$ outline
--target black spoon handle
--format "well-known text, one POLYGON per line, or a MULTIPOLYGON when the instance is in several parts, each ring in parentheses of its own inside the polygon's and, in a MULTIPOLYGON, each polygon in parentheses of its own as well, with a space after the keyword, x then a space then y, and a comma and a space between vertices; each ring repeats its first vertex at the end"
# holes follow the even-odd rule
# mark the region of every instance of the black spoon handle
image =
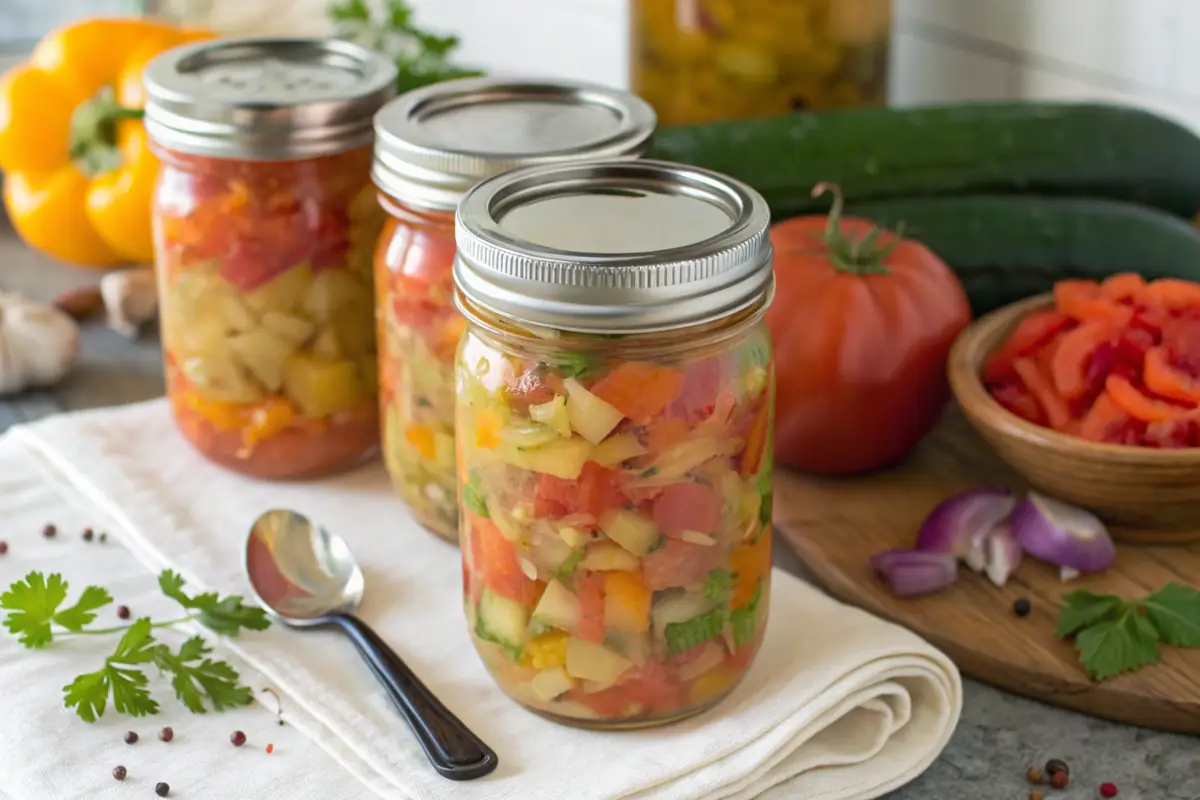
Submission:
POLYGON ((497 755, 432 694, 393 650, 365 623, 351 615, 336 615, 329 619, 350 637, 415 735, 434 768, 443 776, 452 780, 469 780, 489 774, 499 765, 497 755))

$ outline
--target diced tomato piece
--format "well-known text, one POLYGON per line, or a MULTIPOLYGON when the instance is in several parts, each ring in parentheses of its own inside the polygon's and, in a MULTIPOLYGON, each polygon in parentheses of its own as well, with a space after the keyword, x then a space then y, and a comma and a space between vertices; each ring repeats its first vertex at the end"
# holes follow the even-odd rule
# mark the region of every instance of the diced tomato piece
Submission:
POLYGON ((472 515, 470 521, 470 538, 474 570, 481 575, 485 586, 498 594, 523 604, 535 603, 544 587, 540 582, 532 580, 522 572, 516 547, 504 537, 492 520, 472 515))
POLYGON ((1188 404, 1200 403, 1200 380, 1185 369, 1176 368, 1172 363, 1165 347, 1153 347, 1146 352, 1143 368, 1143 378, 1146 388, 1158 395, 1188 404))
POLYGON ((1057 430, 1061 429, 1071 418, 1070 410, 1065 400, 1059 395, 1052 382, 1042 371, 1036 361, 1027 357, 1014 362, 1013 366, 1028 391, 1034 398, 1042 409, 1051 427, 1057 430))
POLYGON ((1146 286, 1143 294, 1151 303, 1170 311, 1181 311, 1195 309, 1200 309, 1200 284, 1183 280, 1165 278, 1153 281, 1146 286))
POLYGON ((1102 345, 1112 345, 1122 332, 1111 320, 1092 320, 1087 321, 1070 331, 1063 333, 1058 339, 1050 366, 1050 371, 1055 389, 1059 395, 1068 400, 1081 397, 1102 383, 1107 373, 1107 364, 1102 366, 1104 373, 1098 375, 1088 368, 1096 361, 1093 357, 1102 345))
POLYGON ((1047 424, 1047 419, 1041 407, 1018 377, 989 386, 989 391, 997 402, 1012 413, 1034 424, 1043 425, 1047 424))
POLYGON ((544 365, 529 362, 526 369, 516 374, 506 388, 506 396, 511 408, 523 414, 527 413, 530 406, 552 401, 556 394, 562 394, 561 379, 544 365))
POLYGON ((724 381, 725 367, 720 356, 712 356, 687 364, 684 368, 682 384, 677 396, 670 402, 664 413, 670 417, 677 417, 691 423, 695 423, 708 417, 712 412, 724 381))
POLYGON ((1125 378, 1111 374, 1106 381, 1106 391, 1121 408, 1134 418, 1147 422, 1155 422, 1196 417, 1197 411, 1194 404, 1187 406, 1150 396, 1138 389, 1125 378))
POLYGON ((760 628, 752 642, 746 644, 727 656, 726 663, 727 667, 739 673, 744 672, 749 666, 751 661, 761 645, 762 639, 765 632, 765 628, 760 628))
POLYGON ((663 410, 678 396, 683 385, 684 375, 675 368, 642 362, 623 362, 594 384, 589 391, 617 409, 627 417, 636 421, 648 420, 663 410))
POLYGON ((657 454, 686 438, 690 430, 687 422, 680 418, 667 416, 656 419, 649 427, 646 434, 647 448, 650 454, 657 454))
POLYGON ((1143 436, 1143 441, 1147 446, 1165 449, 1185 448, 1197 446, 1198 442, 1197 435, 1200 431, 1195 420, 1177 419, 1149 423, 1143 436))
POLYGON ((666 538, 664 546, 642 557, 643 577, 648 588, 656 591, 679 586, 685 586, 702 582, 711 570, 723 564, 726 558, 724 550, 719 547, 694 544, 677 539, 666 538))
POLYGON ((1064 280, 1056 283, 1053 291, 1056 308, 1060 312, 1078 321, 1101 319, 1110 319, 1125 323, 1132 317, 1132 310, 1129 306, 1123 305, 1101 296, 1099 284, 1093 281, 1083 280, 1064 280))
POLYGON ((580 603, 580 620, 576 633, 580 638, 590 642, 599 643, 603 642, 605 630, 604 604, 604 589, 606 578, 605 573, 593 572, 576 575, 575 583, 576 593, 580 603))
POLYGON ((987 382, 995 382, 1017 377, 1012 365, 1016 359, 1032 355, 1048 341, 1074 324, 1070 317, 1057 311, 1039 311, 1030 314, 1023 318, 1002 346, 986 360, 983 371, 983 379, 987 382))
POLYGON ((653 520, 667 536, 678 538, 687 530, 708 534, 716 531, 722 516, 722 500, 713 486, 691 482, 667 485, 653 503, 653 520))
POLYGON ((633 667, 624 674, 617 685, 598 692, 575 691, 572 696, 602 716, 611 717, 650 714, 665 714, 680 710, 685 704, 681 685, 675 668, 658 661, 648 661, 642 665, 633 667))
POLYGON ((1099 297, 1117 302, 1134 302, 1142 298, 1146 282, 1141 274, 1133 273, 1117 273, 1106 278, 1099 286, 1099 297))
POLYGON ((604 468, 592 461, 587 461, 577 480, 565 480, 546 474, 538 474, 533 500, 534 504, 533 512, 536 517, 558 518, 577 513, 586 513, 597 517, 607 508, 620 507, 626 499, 618 484, 618 473, 614 470, 604 468))

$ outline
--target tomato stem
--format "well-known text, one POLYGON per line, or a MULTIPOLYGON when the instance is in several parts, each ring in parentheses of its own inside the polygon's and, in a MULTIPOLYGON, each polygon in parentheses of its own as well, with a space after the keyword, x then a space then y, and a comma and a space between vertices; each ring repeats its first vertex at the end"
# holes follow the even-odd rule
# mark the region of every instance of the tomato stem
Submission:
POLYGON ((882 243, 878 241, 887 230, 876 225, 865 235, 857 239, 849 237, 841 226, 844 212, 844 197, 838 184, 822 182, 816 185, 811 194, 815 198, 827 192, 833 193, 834 199, 828 218, 823 241, 828 249, 827 256, 832 264, 839 272, 861 276, 889 274, 890 270, 883 263, 900 243, 898 239, 882 243))

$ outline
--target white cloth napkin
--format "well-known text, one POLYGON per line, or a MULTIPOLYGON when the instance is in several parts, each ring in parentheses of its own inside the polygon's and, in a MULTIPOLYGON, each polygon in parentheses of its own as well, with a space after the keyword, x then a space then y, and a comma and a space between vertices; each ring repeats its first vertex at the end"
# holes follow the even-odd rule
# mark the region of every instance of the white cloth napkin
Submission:
MULTIPOLYGON (((281 777, 261 759, 221 761, 223 781, 233 769, 240 794, 189 793, 198 797, 359 797, 364 786, 376 796, 401 800, 539 800, 543 798, 693 800, 755 797, 780 784, 779 795, 809 800, 875 798, 913 779, 940 754, 959 718, 962 692, 959 674, 950 660, 911 632, 834 601, 786 573, 775 570, 766 640, 748 676, 729 698, 709 713, 664 728, 618 733, 588 732, 554 724, 521 709, 495 688, 471 647, 461 609, 459 551, 420 530, 397 500, 379 462, 321 482, 279 484, 248 480, 207 464, 176 433, 165 400, 61 416, 13 429, 3 441, 88 520, 99 520, 147 569, 177 569, 194 589, 246 594, 241 555, 249 525, 260 512, 271 507, 294 507, 343 536, 365 569, 368 587, 361 616, 392 644, 436 695, 498 752, 501 767, 485 779, 455 784, 436 775, 351 645, 335 633, 290 631, 279 626, 218 644, 253 676, 282 693, 286 720, 344 768, 335 795, 311 760, 281 777), (254 787, 284 780, 287 791, 254 787), (317 776, 307 790, 303 774, 317 776)), ((1 685, 0 729, 6 740, 56 704, 59 682, 14 706, 1 685)), ((24 498, 26 519, 38 489, 15 488, 11 453, 0 461, 0 489, 7 501, 24 498)), ((52 570, 95 570, 98 559, 82 546, 61 549, 84 555, 55 561, 52 570)), ((6 643, 0 654, 5 665, 16 657, 34 671, 45 653, 19 655, 6 643)), ((0 566, 0 578, 15 579, 15 550, 0 566)), ((62 710, 59 731, 85 727, 62 710)), ((210 713, 203 722, 215 730, 231 729, 210 713)), ((86 574, 71 574, 72 585, 92 581, 86 574)), ((64 796, 29 789, 24 797, 64 796)))

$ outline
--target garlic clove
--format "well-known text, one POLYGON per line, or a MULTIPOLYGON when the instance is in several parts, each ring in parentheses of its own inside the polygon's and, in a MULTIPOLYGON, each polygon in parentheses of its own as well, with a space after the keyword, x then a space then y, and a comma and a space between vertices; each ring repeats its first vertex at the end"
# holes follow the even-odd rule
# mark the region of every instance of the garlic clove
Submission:
POLYGON ((28 388, 40 388, 56 384, 70 372, 78 356, 80 343, 78 325, 68 314, 52 306, 34 302, 16 293, 0 293, 0 394, 14 394, 28 388))

